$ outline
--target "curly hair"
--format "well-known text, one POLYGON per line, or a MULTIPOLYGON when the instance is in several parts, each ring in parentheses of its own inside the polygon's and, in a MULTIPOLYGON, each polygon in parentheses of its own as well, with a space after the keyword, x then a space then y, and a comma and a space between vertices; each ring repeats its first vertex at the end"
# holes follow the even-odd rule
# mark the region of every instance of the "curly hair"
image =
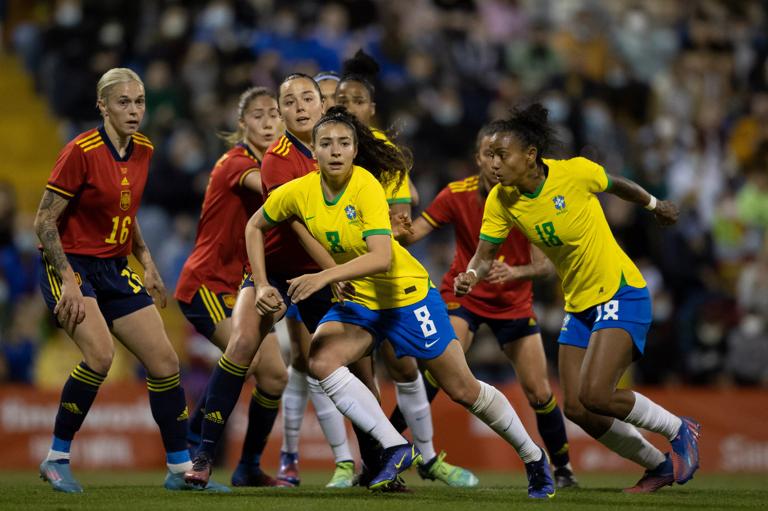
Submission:
POLYGON ((478 147, 482 137, 500 133, 513 133, 525 147, 532 146, 537 149, 536 162, 542 164, 542 156, 559 143, 554 128, 548 123, 548 110, 539 103, 534 103, 523 109, 517 107, 511 110, 511 116, 507 119, 493 121, 480 129, 476 143, 478 147))

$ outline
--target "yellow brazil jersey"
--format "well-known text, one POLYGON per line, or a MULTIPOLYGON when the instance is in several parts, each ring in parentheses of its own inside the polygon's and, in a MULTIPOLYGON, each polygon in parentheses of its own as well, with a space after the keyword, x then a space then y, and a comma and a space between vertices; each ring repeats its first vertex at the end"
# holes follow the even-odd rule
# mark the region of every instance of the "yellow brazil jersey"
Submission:
MULTIPOLYGON (((400 185, 396 190, 397 181, 391 181, 384 183, 384 188, 387 201, 390 204, 402 203, 411 204, 412 202, 412 198, 410 190, 410 180, 409 175, 407 172, 400 185)), ((383 131, 375 128, 371 128, 371 131, 376 138, 385 141, 390 145, 394 145, 383 131)))
MULTIPOLYGON (((368 252, 365 238, 370 235, 381 234, 392 234, 388 208, 383 188, 373 175, 363 168, 355 166, 347 186, 333 201, 327 201, 322 192, 320 171, 316 171, 294 180, 272 191, 263 207, 264 219, 273 224, 295 217, 302 219, 311 233, 333 257, 337 264, 342 264, 368 252)), ((407 306, 422 300, 426 295, 430 286, 428 273, 420 263, 396 241, 392 239, 392 263, 389 271, 351 281, 355 289, 355 296, 353 301, 373 310, 387 309, 407 306)))
POLYGON ((644 279, 635 265, 618 245, 612 234, 596 195, 609 187, 609 179, 603 167, 582 157, 566 160, 543 160, 548 167, 548 175, 538 190, 532 194, 520 194, 516 188, 497 185, 491 190, 485 206, 480 238, 495 243, 501 243, 515 225, 552 260, 562 281, 565 298, 565 311, 579 312, 610 299, 624 282, 632 287, 645 287, 644 279))

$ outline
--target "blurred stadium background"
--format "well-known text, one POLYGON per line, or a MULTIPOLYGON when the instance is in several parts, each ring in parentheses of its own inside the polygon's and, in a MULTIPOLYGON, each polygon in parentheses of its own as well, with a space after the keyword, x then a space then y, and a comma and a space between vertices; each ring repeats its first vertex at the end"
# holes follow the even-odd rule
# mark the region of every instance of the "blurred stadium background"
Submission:
MULTIPOLYGON (((364 46, 383 66, 376 97, 379 127, 395 126, 416 157, 413 175, 424 207, 445 184, 473 173, 471 153, 477 128, 516 103, 538 98, 547 106, 561 138, 563 155, 583 154, 641 183, 658 196, 675 200, 683 211, 676 227, 660 230, 643 210, 606 196, 604 208, 617 237, 644 273, 654 297, 654 322, 645 356, 625 378, 667 407, 697 416, 703 424, 702 471, 768 473, 768 271, 768 2, 713 0, 357 0, 318 2, 302 0, 134 0, 0 0, 0 468, 33 469, 47 450, 61 384, 79 359, 75 346, 54 328, 37 289, 40 262, 31 220, 58 150, 75 134, 98 124, 94 87, 99 76, 110 67, 127 66, 139 72, 146 84, 148 109, 142 131, 153 140, 156 151, 140 215, 143 231, 170 291, 193 242, 198 211, 211 166, 224 149, 215 132, 233 127, 238 94, 252 83, 275 87, 287 72, 339 70, 342 60, 364 46)), ((73 457, 78 466, 101 469, 163 468, 162 452, 137 363, 123 349, 80 435, 73 457)), ((437 445, 449 451, 454 462, 478 469, 522 469, 513 453, 467 413, 440 397, 434 409, 437 445)), ((171 338, 181 355, 188 398, 194 399, 204 385, 216 351, 186 323, 174 302, 162 313, 171 338)), ((492 339, 481 337, 469 356, 478 377, 503 385, 528 425, 534 420, 510 369, 492 339)), ((536 303, 554 379, 556 374, 556 339, 563 313, 558 283, 545 281, 536 286, 536 303)), ((636 471, 571 426, 572 456, 578 471, 636 471)), ((437 282, 453 255, 451 235, 446 232, 412 248, 437 282)), ((311 414, 307 415, 302 440, 302 466, 331 469, 332 457, 311 414)), ((278 421, 264 466, 272 471, 281 433, 278 421)), ((235 457, 244 417, 234 419, 231 450, 235 457)), ((393 404, 392 392, 384 382, 386 404, 393 404)))

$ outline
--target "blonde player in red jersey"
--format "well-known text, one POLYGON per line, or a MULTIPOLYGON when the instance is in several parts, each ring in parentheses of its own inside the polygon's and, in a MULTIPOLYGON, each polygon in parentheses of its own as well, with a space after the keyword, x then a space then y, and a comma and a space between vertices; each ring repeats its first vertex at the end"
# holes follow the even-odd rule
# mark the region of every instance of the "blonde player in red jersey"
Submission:
POLYGON ((403 229, 397 239, 406 244, 411 244, 423 238, 435 230, 447 225, 453 225, 456 243, 454 259, 440 286, 441 295, 446 304, 452 325, 465 351, 469 349, 479 326, 484 323, 490 327, 504 353, 512 364, 528 401, 535 412, 539 431, 555 468, 554 475, 558 489, 576 485, 570 463, 566 431, 563 416, 550 387, 542 338, 533 308, 532 278, 547 276, 554 273, 551 262, 516 229, 511 231, 485 280, 477 285, 472 294, 460 298, 455 295, 453 289, 454 277, 466 267, 477 246, 486 196, 496 183, 491 166, 492 154, 490 150, 491 126, 486 126, 478 133, 475 148, 475 162, 480 171, 477 175, 451 183, 442 190, 433 201, 411 225, 409 230, 403 229))
MULTIPOLYGON (((162 436, 168 469, 164 485, 169 490, 191 489, 181 477, 191 466, 186 440, 188 412, 183 389, 180 385, 179 360, 165 332, 162 320, 153 301, 165 308, 166 290, 142 236, 136 216, 147 179, 153 147, 148 138, 138 132, 146 107, 144 84, 136 73, 126 68, 114 68, 104 73, 97 85, 97 104, 103 119, 103 126, 80 134, 61 151, 49 179, 35 218, 35 228, 42 245, 45 271, 40 282, 44 299, 59 323, 81 351, 84 359, 74 369, 63 388, 50 452, 40 466, 40 474, 55 490, 70 493, 83 492, 70 470, 70 449, 74 436, 81 426, 111 366, 114 354, 113 335, 135 355, 146 369, 150 406, 162 436), (144 267, 144 283, 128 264, 126 257, 132 253, 144 267)), ((208 484, 205 489, 229 491, 220 485, 208 484)))
MULTIPOLYGON (((194 247, 181 272, 175 294, 181 310, 198 332, 224 351, 233 329, 233 310, 247 260, 244 239, 231 233, 243 232, 248 219, 263 203, 260 168, 261 161, 266 150, 277 138, 282 126, 274 93, 264 87, 252 87, 241 94, 238 104, 238 129, 223 137, 232 147, 219 158, 211 172, 203 203, 194 247)), ((282 486, 287 484, 265 474, 260 467, 260 459, 278 412, 280 398, 287 383, 287 373, 276 335, 268 335, 251 365, 256 384, 249 406, 247 429, 240 460, 231 480, 232 486, 282 486)), ((204 391, 190 419, 189 443, 194 446, 199 445, 206 395, 204 391)))

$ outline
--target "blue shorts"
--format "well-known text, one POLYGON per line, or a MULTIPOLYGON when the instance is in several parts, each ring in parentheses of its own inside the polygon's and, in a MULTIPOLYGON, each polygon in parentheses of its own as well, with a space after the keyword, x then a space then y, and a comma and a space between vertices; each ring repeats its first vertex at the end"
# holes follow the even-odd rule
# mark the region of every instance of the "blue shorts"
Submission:
POLYGON ((564 319, 558 343, 586 349, 592 332, 608 328, 621 328, 630 334, 638 354, 643 354, 646 341, 646 337, 652 321, 652 309, 650 295, 647 288, 637 288, 629 286, 624 286, 618 290, 610 300, 576 313, 566 313, 564 319))
POLYGON ((397 357, 410 356, 420 359, 432 359, 442 354, 448 345, 456 336, 447 313, 445 305, 438 291, 432 287, 423 300, 409 306, 390 309, 374 310, 348 300, 344 305, 336 303, 319 323, 334 321, 361 326, 371 333, 376 345, 386 338, 392 344, 397 357))
MULTIPOLYGON (((84 297, 92 297, 96 299, 100 310, 110 328, 114 320, 154 304, 153 300, 146 290, 139 276, 128 265, 126 257, 110 258, 99 258, 90 256, 66 254, 84 297)), ((61 281, 51 263, 43 256, 43 271, 40 277, 40 285, 43 297, 49 309, 53 311, 61 295, 61 281)))
MULTIPOLYGON (((295 316, 302 321, 310 333, 314 333, 321 320, 331 307, 333 296, 329 286, 313 294, 309 297, 296 304, 292 303, 287 293, 289 286, 287 281, 300 275, 269 275, 268 280, 271 286, 275 287, 280 293, 284 301, 288 306, 287 316, 292 306, 296 306, 298 314, 295 316)), ((254 285, 251 274, 247 274, 240 287, 253 287, 254 285)))
POLYGON ((211 291, 203 284, 195 294, 191 302, 187 303, 182 301, 177 302, 181 311, 187 319, 194 327, 197 332, 211 340, 218 324, 225 319, 231 317, 236 300, 236 295, 232 293, 215 293, 211 291))
POLYGON ((449 316, 456 316, 466 321, 470 331, 474 334, 483 323, 487 324, 495 336, 498 343, 501 346, 528 336, 537 334, 541 332, 539 325, 534 317, 530 317, 514 319, 502 319, 488 318, 474 313, 462 306, 448 311, 449 316))
POLYGON ((301 322, 302 320, 301 315, 297 306, 297 305, 291 303, 286 312, 285 317, 293 320, 301 322))

